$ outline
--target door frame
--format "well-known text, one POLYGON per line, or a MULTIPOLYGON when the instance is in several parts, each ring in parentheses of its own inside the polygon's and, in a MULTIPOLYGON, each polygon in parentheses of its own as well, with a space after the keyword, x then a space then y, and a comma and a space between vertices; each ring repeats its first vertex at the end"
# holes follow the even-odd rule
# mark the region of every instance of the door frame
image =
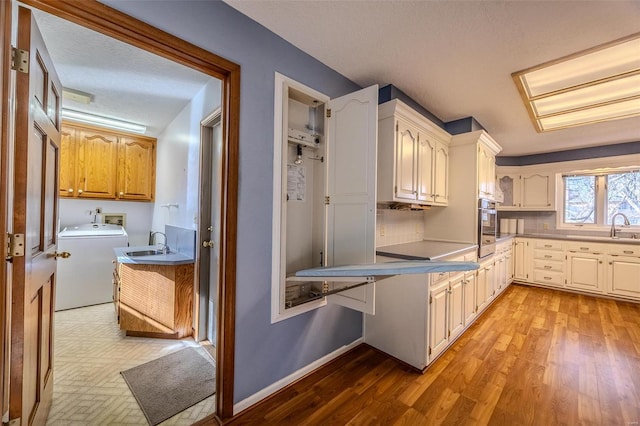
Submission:
MULTIPOLYGON (((240 66, 221 57, 94 0, 86 0, 79 2, 72 0, 20 0, 25 4, 186 66, 222 80, 222 130, 223 138, 222 161, 222 184, 220 267, 218 296, 219 300, 216 355, 217 360, 216 389, 216 412, 214 418, 220 422, 233 416, 236 274, 237 203, 239 147, 240 66)), ((8 80, 7 60, 10 40, 2 35, 2 56, 3 60, 2 83, 8 80)), ((9 104, 9 89, 3 83, 1 105, 3 126, 9 104)), ((9 142, 7 131, 3 129, 0 154, 4 154, 9 142)), ((10 22, 11 6, 15 0, 3 2, 3 11, 8 9, 9 15, 3 22, 10 22)), ((8 184, 4 166, 5 160, 2 156, 2 185, 8 184)), ((0 215, 5 206, 0 197, 0 215)), ((8 36, 11 25, 3 25, 8 36)), ((6 232, 2 232, 0 240, 6 237, 6 232)), ((6 226, 3 219, 0 231, 6 226)))

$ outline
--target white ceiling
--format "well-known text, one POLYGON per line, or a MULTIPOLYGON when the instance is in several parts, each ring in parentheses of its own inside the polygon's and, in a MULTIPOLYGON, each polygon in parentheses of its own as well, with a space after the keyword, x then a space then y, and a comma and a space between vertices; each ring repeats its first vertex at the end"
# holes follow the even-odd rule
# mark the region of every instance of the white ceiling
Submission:
POLYGON ((63 107, 147 125, 147 135, 156 136, 168 125, 195 95, 212 77, 72 23, 34 9, 36 20, 63 86, 69 88, 93 94, 95 100, 88 105, 63 99, 63 107))
POLYGON ((444 121, 450 121, 469 116, 474 116, 503 148, 501 155, 523 155, 640 140, 640 117, 631 118, 545 133, 536 133, 511 77, 511 73, 629 35, 640 31, 640 1, 420 1, 224 0, 230 5, 361 86, 393 84, 444 121))

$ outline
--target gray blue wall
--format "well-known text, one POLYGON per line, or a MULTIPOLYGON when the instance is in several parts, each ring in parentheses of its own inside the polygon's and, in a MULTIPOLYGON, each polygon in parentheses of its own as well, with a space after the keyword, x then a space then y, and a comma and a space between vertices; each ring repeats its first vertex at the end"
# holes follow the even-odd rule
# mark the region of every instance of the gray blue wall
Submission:
POLYGON ((272 197, 274 72, 279 72, 332 97, 336 97, 358 89, 358 86, 220 1, 134 1, 100 0, 110 6, 239 64, 241 68, 241 87, 238 233, 235 380, 234 402, 238 402, 282 378, 362 336, 362 314, 340 307, 329 306, 276 324, 270 325, 272 197))

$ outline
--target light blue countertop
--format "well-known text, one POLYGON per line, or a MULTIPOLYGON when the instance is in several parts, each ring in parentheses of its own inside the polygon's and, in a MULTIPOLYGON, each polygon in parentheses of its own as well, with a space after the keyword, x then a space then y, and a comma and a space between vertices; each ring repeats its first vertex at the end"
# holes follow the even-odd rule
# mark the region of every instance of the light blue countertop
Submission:
POLYGON ((477 245, 469 243, 464 243, 428 240, 377 247, 376 252, 377 256, 382 256, 398 258, 406 260, 440 260, 444 258, 463 253, 472 250, 477 249, 477 245))
POLYGON ((382 276, 444 272, 457 271, 467 271, 479 269, 479 264, 474 262, 446 261, 412 260, 391 262, 359 265, 349 265, 329 267, 321 267, 297 271, 295 275, 298 277, 357 277, 382 276))
POLYGON ((195 262, 194 258, 179 252, 172 252, 165 254, 159 254, 143 256, 129 256, 125 253, 130 252, 148 250, 156 250, 160 247, 151 245, 153 246, 144 246, 118 247, 113 249, 117 258, 117 262, 127 264, 144 264, 167 265, 174 265, 191 264, 195 262))

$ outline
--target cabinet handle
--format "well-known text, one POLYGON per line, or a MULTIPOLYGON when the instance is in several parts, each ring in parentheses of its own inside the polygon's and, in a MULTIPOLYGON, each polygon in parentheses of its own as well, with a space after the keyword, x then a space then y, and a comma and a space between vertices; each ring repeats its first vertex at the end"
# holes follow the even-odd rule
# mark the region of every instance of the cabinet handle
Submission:
POLYGON ((120 191, 119 194, 121 196, 125 195, 124 194, 124 192, 120 191))
POLYGON ((632 254, 635 252, 632 250, 624 250, 623 253, 628 254, 632 254))
POLYGON ((543 267, 546 269, 552 269, 552 266, 547 265, 543 267))
POLYGON ((544 247, 549 248, 553 246, 549 244, 545 244, 544 247))
POLYGON ((546 277, 545 275, 544 279, 546 280, 550 280, 553 278, 549 277, 546 277))
POLYGON ((614 263, 610 261, 609 263, 608 261, 609 265, 611 265, 614 263))
POLYGON ((69 192, 67 193, 73 193, 74 192, 73 188, 69 188, 67 191, 69 192))
POLYGON ((78 191, 79 194, 83 193, 83 191, 84 190, 80 189, 78 191))
POLYGON ((603 262, 604 261, 599 261, 599 264, 602 264, 603 262))
POLYGON ((552 258, 552 256, 550 255, 544 255, 545 258, 552 258))
POLYGON ((580 247, 580 250, 587 250, 590 248, 586 247, 580 247))

